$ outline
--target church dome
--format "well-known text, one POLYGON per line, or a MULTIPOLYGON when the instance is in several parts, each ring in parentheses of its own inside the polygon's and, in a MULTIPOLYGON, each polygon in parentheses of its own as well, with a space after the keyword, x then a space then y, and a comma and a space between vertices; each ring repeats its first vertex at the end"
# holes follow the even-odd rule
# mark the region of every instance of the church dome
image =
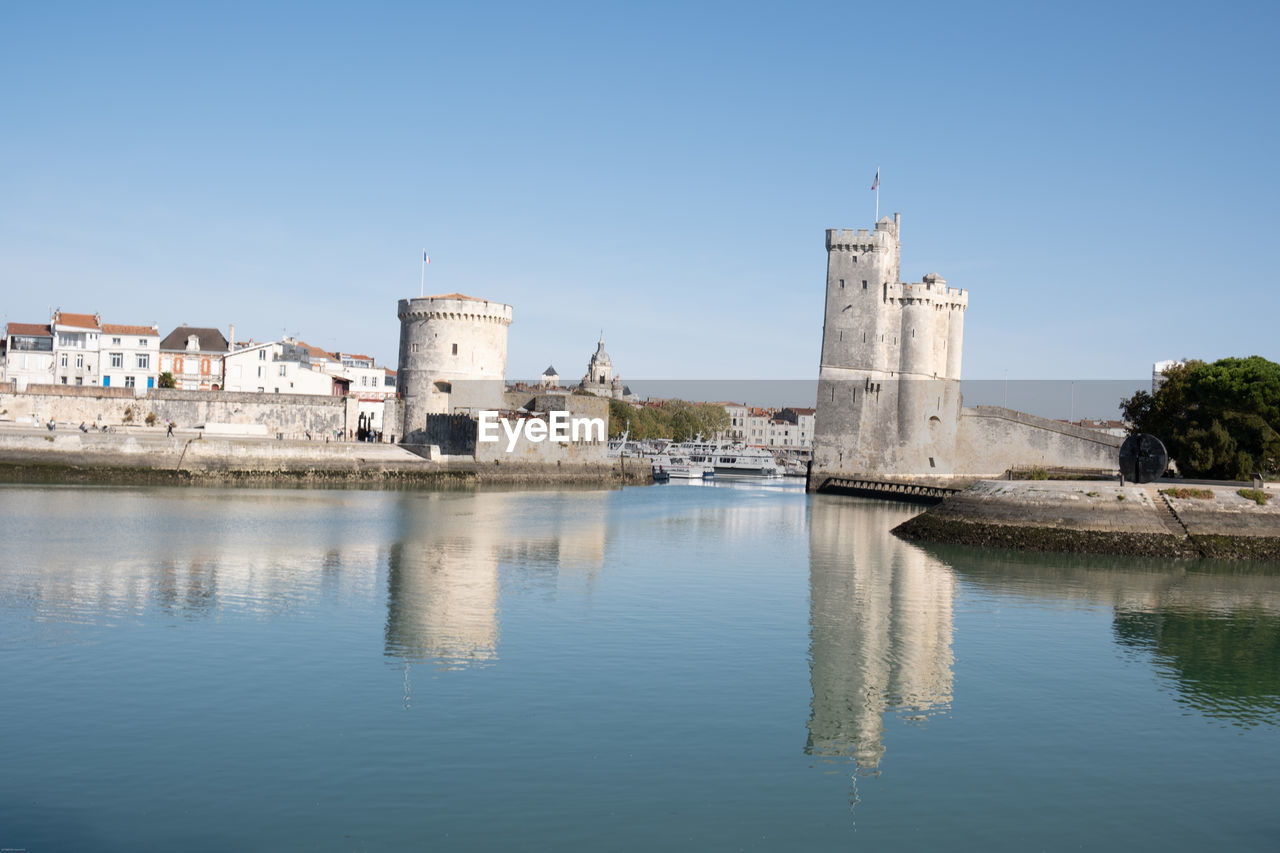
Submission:
POLYGON ((598 348, 591 358, 591 364, 598 366, 611 366, 611 359, 607 352, 605 352, 603 338, 601 338, 598 344, 598 348))

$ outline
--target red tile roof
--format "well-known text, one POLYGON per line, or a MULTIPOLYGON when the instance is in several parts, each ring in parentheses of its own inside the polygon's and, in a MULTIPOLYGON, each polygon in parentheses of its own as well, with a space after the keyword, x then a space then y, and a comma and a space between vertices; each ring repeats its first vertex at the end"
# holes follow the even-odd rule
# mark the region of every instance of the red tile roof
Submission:
POLYGON ((7 335, 40 336, 52 336, 52 331, 49 325, 11 322, 7 324, 7 335))
POLYGON ((311 345, 298 339, 297 345, 307 350, 311 356, 324 358, 337 361, 339 360, 334 353, 327 352, 321 348, 311 345))
POLYGON ((153 335, 158 336, 158 328, 154 326, 130 325, 108 324, 102 324, 102 331, 107 334, 144 335, 153 335))
POLYGON ((481 302, 487 302, 491 300, 482 299, 459 293, 452 293, 448 294, 440 294, 427 297, 433 299, 457 299, 481 302))
POLYGON ((57 312, 55 315, 55 322, 60 325, 91 329, 99 329, 99 324, 94 314, 78 314, 63 312, 57 312))

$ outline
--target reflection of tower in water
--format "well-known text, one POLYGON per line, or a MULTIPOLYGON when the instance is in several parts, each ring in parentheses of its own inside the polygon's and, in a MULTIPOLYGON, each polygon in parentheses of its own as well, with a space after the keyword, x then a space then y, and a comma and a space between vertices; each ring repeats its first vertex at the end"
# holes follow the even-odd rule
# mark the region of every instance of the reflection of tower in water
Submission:
POLYGON ((430 660, 455 668, 498 659, 500 591, 504 586, 515 597, 538 588, 554 590, 567 579, 583 577, 589 584, 605 558, 605 504, 596 493, 481 492, 477 493, 434 493, 406 495, 399 505, 399 530, 389 558, 386 654, 410 661, 430 660), (585 568, 585 577, 575 572, 585 568))
POLYGON ((811 636, 811 682, 813 701, 806 752, 817 755, 854 758, 862 770, 877 770, 884 751, 882 714, 891 710, 914 718, 947 708, 951 700, 954 576, 947 567, 921 550, 890 535, 890 529, 913 514, 913 510, 885 504, 816 497, 811 507, 810 532, 811 636))
POLYGON ((401 505, 403 524, 389 557, 389 607, 386 634, 387 653, 409 660, 439 660, 447 664, 464 665, 496 658, 498 635, 498 542, 503 530, 500 506, 492 500, 500 495, 457 495, 437 493, 407 498, 401 505), (463 500, 470 502, 474 511, 463 514, 455 511, 463 500))

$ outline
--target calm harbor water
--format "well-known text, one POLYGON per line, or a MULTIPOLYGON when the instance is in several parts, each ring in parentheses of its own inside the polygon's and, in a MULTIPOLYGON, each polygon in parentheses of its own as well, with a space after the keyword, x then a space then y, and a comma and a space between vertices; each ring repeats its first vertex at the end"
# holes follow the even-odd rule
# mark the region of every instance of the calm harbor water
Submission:
POLYGON ((798 488, 724 484, 597 491, 422 492, 0 486, 4 531, 0 594, 0 847, 31 850, 519 850, 1276 849, 1280 827, 1280 575, 1256 567, 919 548, 888 535, 914 508, 848 498, 808 498, 798 488))

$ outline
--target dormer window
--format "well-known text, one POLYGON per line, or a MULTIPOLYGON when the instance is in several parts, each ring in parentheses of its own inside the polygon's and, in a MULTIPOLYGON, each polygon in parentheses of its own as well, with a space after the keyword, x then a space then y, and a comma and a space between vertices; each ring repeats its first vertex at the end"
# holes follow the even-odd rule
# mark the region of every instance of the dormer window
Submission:
POLYGON ((200 349, 198 335, 188 335, 186 349, 189 351, 196 351, 200 349))

